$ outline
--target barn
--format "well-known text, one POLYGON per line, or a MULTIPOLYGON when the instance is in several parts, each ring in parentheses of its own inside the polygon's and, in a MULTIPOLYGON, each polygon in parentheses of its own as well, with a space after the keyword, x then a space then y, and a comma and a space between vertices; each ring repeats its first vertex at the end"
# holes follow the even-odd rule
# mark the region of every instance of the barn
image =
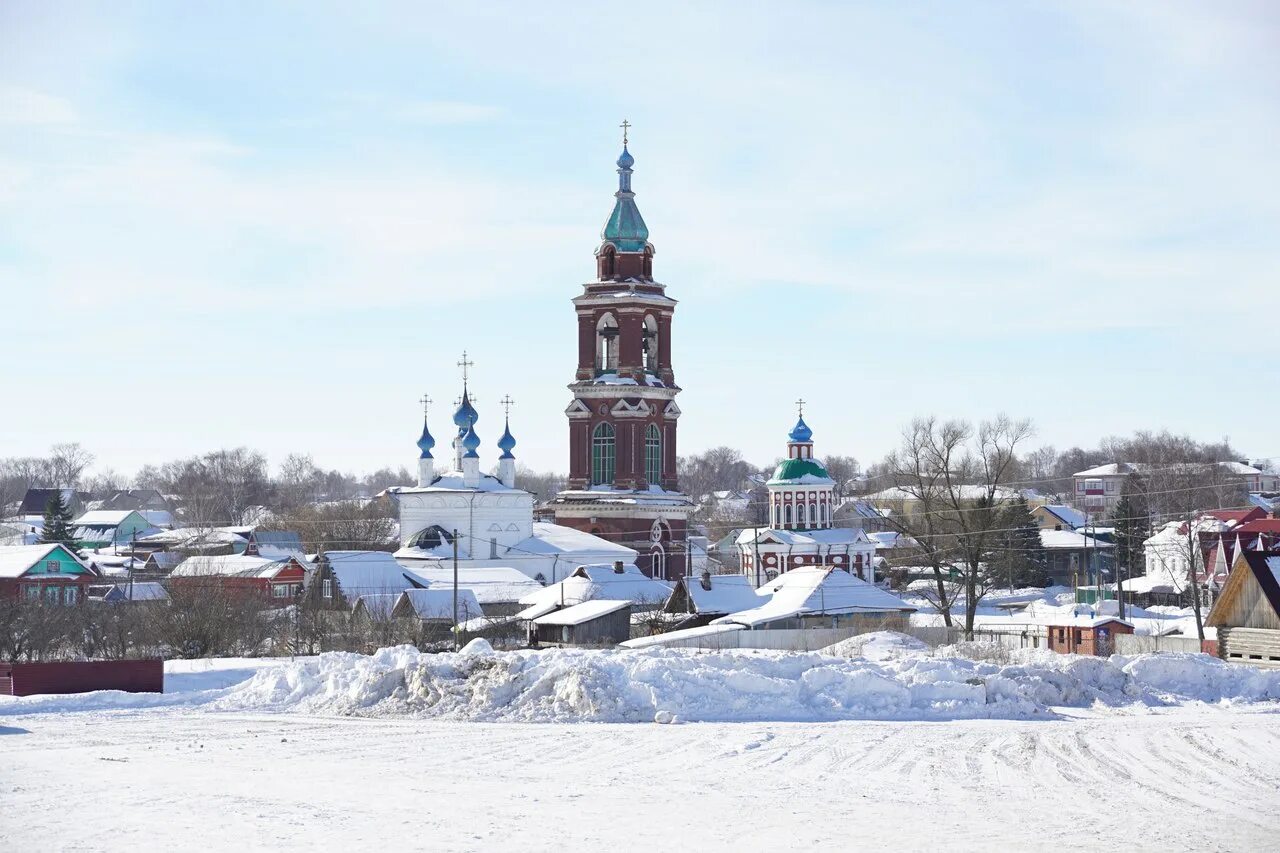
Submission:
POLYGON ((1067 621, 1057 622, 1047 626, 1049 650, 1064 654, 1108 656, 1114 652, 1114 635, 1119 634, 1132 634, 1135 628, 1132 624, 1116 617, 1102 616, 1078 615, 1067 621))
POLYGON ((1219 654, 1224 660, 1268 667, 1280 667, 1280 555, 1243 550, 1238 555, 1224 586, 1206 621, 1206 626, 1217 627, 1219 654))
POLYGON ((593 599, 536 618, 531 621, 530 639, 539 644, 592 646, 615 645, 630 638, 630 617, 632 602, 628 600, 593 599))

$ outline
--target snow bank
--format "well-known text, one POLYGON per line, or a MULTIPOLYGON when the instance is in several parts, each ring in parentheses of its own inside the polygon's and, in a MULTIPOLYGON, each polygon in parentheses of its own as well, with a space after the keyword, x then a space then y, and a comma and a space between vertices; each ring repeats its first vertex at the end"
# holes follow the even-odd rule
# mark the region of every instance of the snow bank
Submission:
POLYGON ((854 636, 820 650, 826 654, 848 658, 863 657, 867 659, 880 661, 893 659, 907 654, 927 652, 929 647, 921 641, 909 635, 891 631, 879 631, 854 636))
POLYGON ((1229 665, 1203 655, 1150 655, 1104 659, 1030 650, 1013 653, 1015 663, 1003 665, 918 652, 888 633, 863 643, 878 659, 842 657, 833 654, 736 651, 709 653, 692 650, 598 651, 563 649, 542 651, 423 654, 408 646, 381 650, 372 656, 338 653, 264 670, 210 703, 217 710, 328 713, 367 716, 415 716, 478 721, 552 722, 729 721, 808 721, 844 719, 931 720, 996 717, 1023 718, 1051 713, 1052 707, 1280 699, 1280 674, 1229 665))

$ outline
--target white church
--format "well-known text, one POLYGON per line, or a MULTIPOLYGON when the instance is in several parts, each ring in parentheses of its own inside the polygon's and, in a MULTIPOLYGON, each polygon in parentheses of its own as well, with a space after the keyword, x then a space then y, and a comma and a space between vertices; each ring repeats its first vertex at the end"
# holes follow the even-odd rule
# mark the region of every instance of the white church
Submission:
POLYGON ((481 441, 475 428, 480 416, 471 402, 465 379, 463 394, 452 421, 456 430, 448 465, 438 472, 433 452, 436 442, 429 430, 425 410, 423 429, 417 444, 419 451, 417 486, 391 489, 399 503, 400 547, 394 557, 409 568, 452 568, 456 545, 459 568, 511 567, 544 584, 557 583, 580 565, 619 562, 634 566, 636 551, 585 532, 556 524, 533 521, 534 495, 516 486, 514 449, 516 442, 509 428, 509 410, 498 446, 497 475, 481 473, 481 441))

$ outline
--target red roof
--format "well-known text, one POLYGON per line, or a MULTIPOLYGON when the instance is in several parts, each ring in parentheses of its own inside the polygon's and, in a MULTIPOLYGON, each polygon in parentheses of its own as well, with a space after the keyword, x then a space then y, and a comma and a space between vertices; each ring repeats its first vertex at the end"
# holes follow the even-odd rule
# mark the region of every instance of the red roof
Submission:
POLYGON ((1280 534, 1280 519, 1262 517, 1253 519, 1243 524, 1236 528, 1236 532, 1245 533, 1275 533, 1280 534))
POLYGON ((1248 510, 1236 509, 1221 509, 1209 511, 1203 514, 1219 519, 1224 522, 1230 522, 1234 521, 1238 524, 1255 519, 1267 517, 1265 511, 1260 507, 1255 506, 1248 510))

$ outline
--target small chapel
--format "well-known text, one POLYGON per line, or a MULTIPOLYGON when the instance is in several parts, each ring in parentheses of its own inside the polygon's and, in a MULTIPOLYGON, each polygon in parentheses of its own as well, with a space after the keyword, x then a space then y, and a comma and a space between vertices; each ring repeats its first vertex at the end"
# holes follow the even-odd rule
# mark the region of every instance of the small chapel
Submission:
POLYGON ((754 586, 761 587, 791 569, 809 566, 822 566, 842 569, 870 583, 875 583, 874 568, 875 545, 862 529, 834 527, 836 484, 820 461, 813 456, 813 432, 804 420, 802 401, 798 421, 788 435, 787 457, 780 462, 767 482, 769 528, 745 528, 737 539, 742 571, 754 586))
POLYGON ((569 477, 567 485, 547 506, 557 523, 635 550, 637 565, 650 577, 666 580, 682 578, 688 567, 688 519, 696 506, 679 488, 676 471, 678 422, 681 412, 675 401, 679 391, 672 361, 672 323, 676 302, 654 276, 655 250, 632 191, 633 155, 629 152, 625 121, 622 153, 616 162, 618 181, 615 201, 595 252, 596 275, 572 301, 577 319, 578 359, 573 381, 568 387, 574 398, 566 410, 569 427, 569 477))

